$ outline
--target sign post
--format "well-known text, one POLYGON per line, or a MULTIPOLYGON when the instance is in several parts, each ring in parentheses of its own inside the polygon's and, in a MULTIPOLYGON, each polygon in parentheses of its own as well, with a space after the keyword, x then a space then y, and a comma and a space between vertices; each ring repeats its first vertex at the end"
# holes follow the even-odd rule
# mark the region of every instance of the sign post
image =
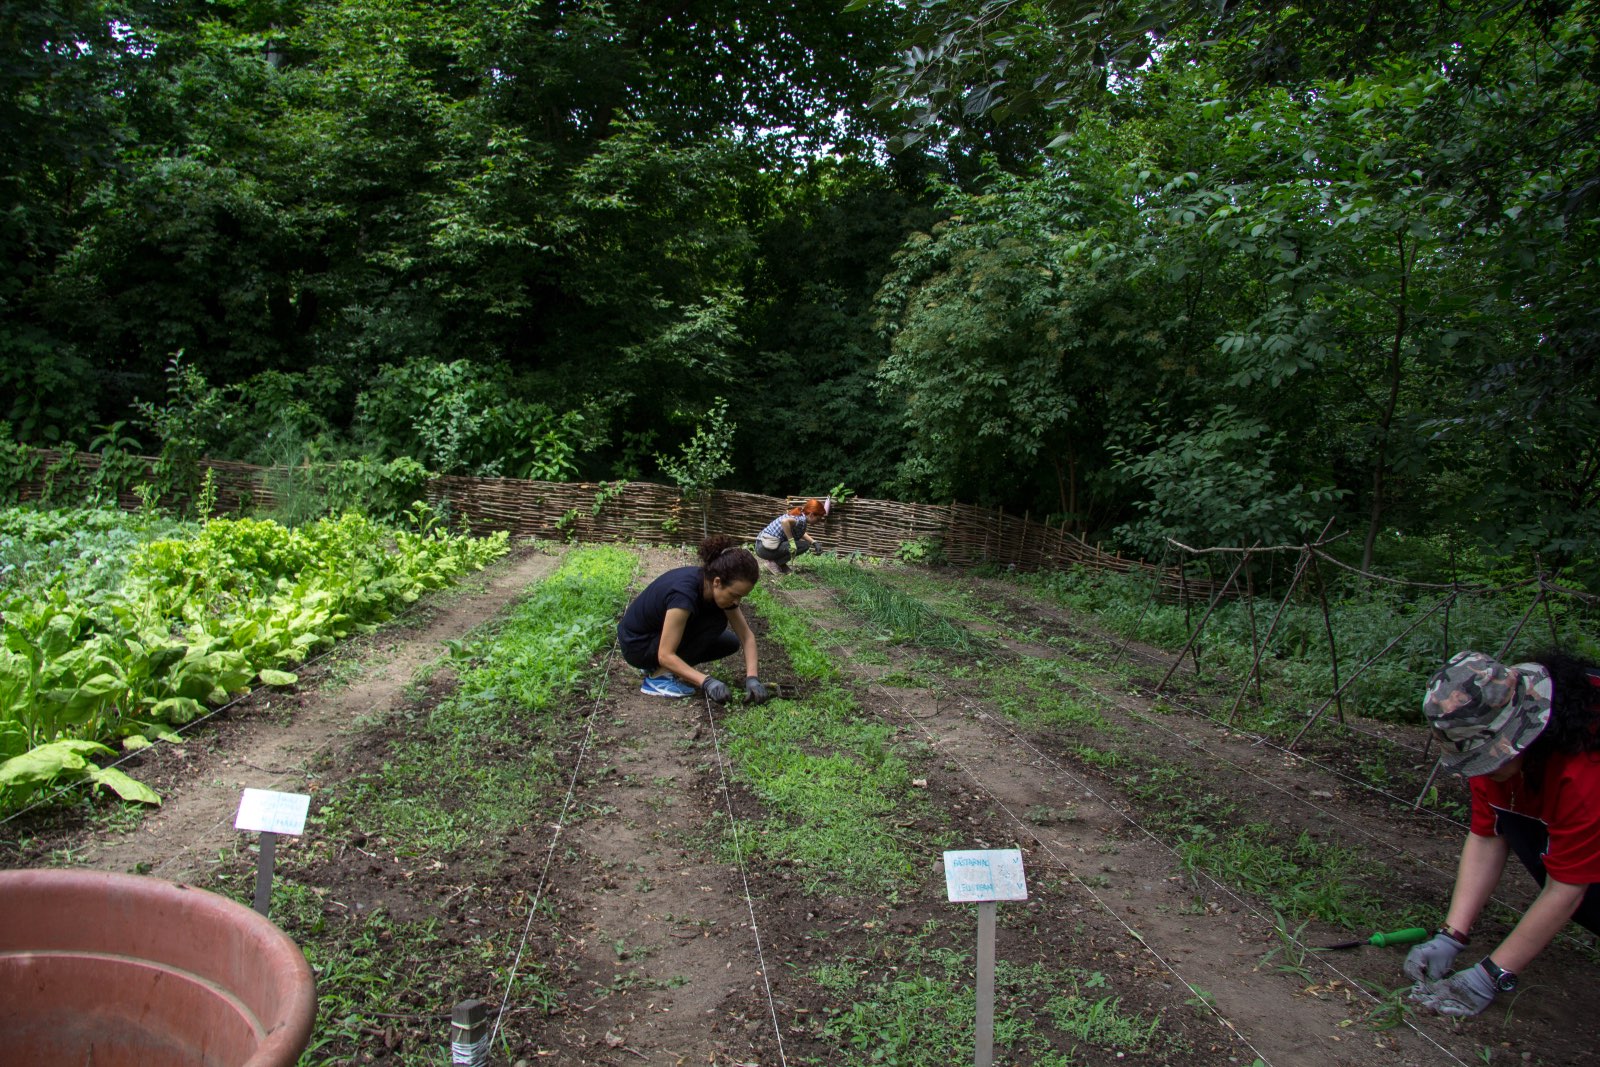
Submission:
POLYGON ((993 1057, 996 902, 1027 900, 1021 850, 968 850, 944 852, 944 862, 948 899, 952 902, 974 902, 978 904, 978 943, 977 947, 975 1067, 992 1067, 993 1057))
POLYGON ((302 833, 309 808, 310 795, 275 792, 247 787, 243 792, 235 823, 236 830, 260 832, 260 842, 253 908, 264 917, 268 917, 276 838, 279 833, 297 836, 302 833))

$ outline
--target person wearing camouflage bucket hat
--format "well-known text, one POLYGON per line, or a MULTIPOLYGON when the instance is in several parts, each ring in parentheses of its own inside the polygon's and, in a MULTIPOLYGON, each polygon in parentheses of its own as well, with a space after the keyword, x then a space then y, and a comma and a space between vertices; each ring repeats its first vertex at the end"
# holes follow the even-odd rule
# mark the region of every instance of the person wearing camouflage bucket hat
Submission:
POLYGON ((1481 652, 1459 653, 1431 677, 1423 699, 1423 711, 1442 748, 1441 767, 1467 778, 1471 792, 1471 821, 1444 925, 1432 939, 1412 949, 1403 970, 1415 983, 1409 997, 1419 1006, 1450 1016, 1472 1016, 1484 1010, 1499 994, 1516 990, 1518 972, 1532 961, 1570 919, 1600 934, 1600 664, 1554 651, 1509 666, 1481 652), (1496 948, 1473 966, 1447 975, 1457 956, 1469 943, 1468 932, 1497 886, 1509 856, 1514 853, 1542 887, 1538 897, 1496 948))
POLYGON ((1547 725, 1551 709, 1551 686, 1549 670, 1534 661, 1508 667, 1483 653, 1461 651, 1431 678, 1422 707, 1445 751, 1441 761, 1444 768, 1465 778, 1490 773, 1504 766, 1531 745, 1547 725))

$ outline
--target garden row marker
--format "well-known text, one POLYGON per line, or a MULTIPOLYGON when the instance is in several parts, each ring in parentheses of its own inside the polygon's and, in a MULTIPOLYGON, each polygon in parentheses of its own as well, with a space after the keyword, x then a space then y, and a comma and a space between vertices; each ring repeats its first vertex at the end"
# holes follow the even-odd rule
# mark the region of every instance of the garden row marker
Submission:
POLYGON ((269 913, 275 842, 278 834, 297 836, 303 833, 310 800, 310 795, 278 792, 247 787, 243 792, 235 822, 236 830, 261 833, 253 908, 265 918, 269 913))
POLYGON ((487 1064, 490 1045, 486 1006, 475 998, 457 1003, 452 1012, 451 1039, 451 1064, 469 1067, 483 1067, 487 1064))
POLYGON ((992 1067, 993 1055, 996 906, 998 901, 1026 901, 1027 895, 1021 850, 961 850, 944 852, 943 857, 948 899, 953 903, 978 903, 978 931, 976 989, 975 1067, 992 1067))
MULTIPOLYGON (((1109 918, 1120 925, 1132 940, 1187 989, 1191 992, 1199 1003, 1213 1014, 1224 1029, 1239 1039, 1261 1063, 1271 1067, 1270 1063, 1204 993, 1185 978, 1174 963, 1163 956, 1137 931, 1044 842, 1037 844, 1050 858, 1053 867, 1064 872, 1077 888, 1086 893, 1109 918)), ((990 791, 984 781, 951 750, 942 746, 945 739, 934 734, 924 722, 909 713, 900 698, 888 695, 888 699, 897 705, 904 716, 917 724, 932 748, 943 753, 976 786, 976 791, 987 798, 1017 826, 1026 827, 1026 822, 990 791)), ((1066 776, 1074 779, 1088 795, 1094 796, 1130 822, 1131 818, 1091 790, 1087 783, 1066 772, 1066 776)), ((1034 749, 1045 763, 1055 763, 1048 755, 1034 749)), ((1029 743, 1013 734, 1013 739, 1024 745, 1029 743)), ((993 715, 981 715, 979 719, 993 719, 993 715)), ((1145 831, 1154 841, 1161 842, 1145 831)))
MULTIPOLYGON (((1074 885, 1094 900, 1099 909, 1115 922, 1152 958, 1189 991, 1204 1008, 1210 1011, 1224 1029, 1238 1038, 1262 1064, 1271 1067, 1270 1063, 1204 993, 1185 978, 1174 963, 1163 956, 1151 945, 1059 856, 1042 841, 1040 846, 1053 862, 1053 866, 1065 872, 1074 885)), ((963 763, 957 755, 944 747, 944 738, 934 734, 920 718, 910 712, 903 700, 886 691, 885 698, 897 707, 904 718, 915 723, 932 749, 943 752, 976 787, 978 792, 987 797, 1019 827, 1027 825, 1022 819, 993 794, 983 779, 963 763)), ((1087 784, 1076 778, 1086 791, 1106 803, 1089 789, 1087 784)), ((1048 755, 1041 752, 1044 762, 1055 763, 1048 755)), ((837 642, 831 642, 833 648, 844 651, 837 642)), ((1112 810, 1127 816, 1113 806, 1112 810)))

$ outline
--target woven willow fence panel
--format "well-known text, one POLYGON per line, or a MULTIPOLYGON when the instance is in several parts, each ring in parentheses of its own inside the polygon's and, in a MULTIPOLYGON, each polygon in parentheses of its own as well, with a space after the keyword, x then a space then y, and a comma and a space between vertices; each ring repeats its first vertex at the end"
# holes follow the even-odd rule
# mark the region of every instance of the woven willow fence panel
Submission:
MULTIPOLYGON (((805 497, 780 498, 732 491, 714 491, 705 508, 671 488, 651 483, 558 483, 505 478, 442 476, 427 483, 427 501, 480 532, 496 530, 554 540, 694 545, 706 534, 727 534, 748 542, 778 514, 803 502, 805 497)), ((1058 528, 1018 515, 961 504, 937 505, 854 498, 835 507, 830 517, 810 530, 825 550, 890 558, 907 542, 925 540, 951 563, 963 566, 988 563, 1033 570, 1079 565, 1123 572, 1155 573, 1149 564, 1105 552, 1058 528)), ((283 484, 282 471, 234 462, 209 460, 220 514, 270 510, 277 502, 273 483, 283 484)), ((78 453, 64 461, 61 453, 40 449, 38 474, 20 489, 21 500, 36 501, 47 495, 47 470, 57 468, 55 494, 70 480, 87 481, 101 464, 98 454, 78 453)), ((1164 594, 1177 597, 1182 587, 1176 570, 1167 568, 1160 574, 1164 594)), ((1190 579, 1185 590, 1191 598, 1210 595, 1212 583, 1190 579)), ((117 503, 123 508, 136 509, 141 502, 133 492, 122 492, 117 503)), ((148 470, 155 459, 141 456, 148 470)))

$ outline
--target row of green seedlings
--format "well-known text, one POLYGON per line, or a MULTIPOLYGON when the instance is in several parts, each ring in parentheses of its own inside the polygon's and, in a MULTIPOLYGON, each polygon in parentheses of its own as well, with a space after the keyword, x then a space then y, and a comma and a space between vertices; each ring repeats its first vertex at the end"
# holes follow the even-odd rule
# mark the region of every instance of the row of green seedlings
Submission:
MULTIPOLYGON (((489 936, 442 937, 439 918, 405 922, 380 909, 353 914, 334 907, 321 886, 329 869, 350 860, 349 841, 375 856, 398 857, 411 872, 448 869, 449 879, 473 906, 526 914, 534 887, 508 884, 496 877, 504 839, 522 827, 547 825, 558 817, 567 786, 553 750, 571 735, 572 722, 556 712, 599 692, 606 679, 606 651, 638 565, 634 554, 615 547, 577 548, 502 619, 451 645, 447 667, 415 682, 408 706, 367 727, 386 745, 380 767, 334 782, 321 794, 302 847, 286 852, 274 890, 274 918, 304 949, 318 979, 318 1026, 302 1065, 353 1063, 376 1042, 396 1064, 437 1064, 448 1037, 437 1018, 451 1006, 439 998, 481 997, 537 1010, 507 1016, 496 1055, 506 1057, 531 1035, 518 1032, 518 1020, 535 1021, 559 1007, 561 992, 546 963, 525 953, 507 989, 517 945, 489 936)), ((250 872, 241 866, 222 888, 242 901, 250 895, 250 872)), ((437 889, 418 890, 428 894, 419 907, 438 909, 437 889)), ((557 919, 539 902, 546 919, 557 919)))
POLYGON ((101 766, 108 758, 161 741, 182 741, 175 729, 257 685, 288 685, 298 680, 291 670, 313 653, 393 616, 424 593, 444 586, 506 553, 506 534, 482 538, 450 535, 419 510, 415 529, 391 528, 353 514, 291 530, 270 521, 242 519, 178 525, 110 511, 41 512, 26 507, 0 510, 0 528, 10 572, 0 600, 0 812, 21 807, 45 791, 87 779, 129 800, 159 804, 158 794, 114 766, 101 766), (77 547, 77 556, 64 554, 60 541, 77 547))
MULTIPOLYGON (((911 783, 912 761, 931 757, 925 746, 894 744, 894 729, 862 708, 812 619, 759 586, 750 599, 800 678, 820 684, 805 700, 780 700, 735 711, 724 721, 736 779, 761 800, 767 817, 741 840, 756 842, 746 853, 794 865, 806 894, 853 893, 879 897, 892 907, 927 889, 935 855, 957 842, 944 814, 931 808, 911 783)), ((855 1062, 944 1067, 953 1051, 974 1046, 973 956, 949 943, 968 932, 929 923, 912 936, 889 933, 894 922, 885 920, 870 947, 858 954, 840 954, 812 968, 807 976, 839 1004, 820 1026, 819 1035, 855 1062)), ((1159 1019, 1126 1010, 1101 972, 998 961, 995 1046, 1010 1058, 1055 1067, 1080 1062, 1079 1044, 1102 1050, 1182 1052, 1180 1040, 1161 1031, 1159 1019)), ((948 639, 952 627, 917 627, 913 631, 948 639)), ((867 602, 893 605, 899 598, 868 593, 867 602)))
MULTIPOLYGON (((1298 732, 1306 716, 1305 695, 1318 693, 1317 704, 1335 691, 1335 671, 1327 633, 1330 623, 1338 651, 1338 679, 1348 681, 1356 669, 1378 657, 1341 696, 1344 710, 1401 724, 1420 722, 1420 684, 1448 657, 1461 649, 1499 650, 1509 634, 1520 633, 1514 652, 1552 644, 1564 644, 1585 655, 1600 658, 1600 631, 1594 611, 1575 599, 1549 598, 1541 602, 1538 617, 1528 617, 1533 590, 1496 596, 1464 596, 1406 635, 1402 631, 1435 606, 1440 591, 1428 590, 1421 596, 1402 588, 1381 586, 1335 591, 1325 620, 1321 600, 1306 589, 1285 606, 1269 597, 1225 599, 1217 605, 1201 631, 1199 655, 1204 672, 1228 687, 1227 679, 1244 679, 1255 661, 1264 680, 1262 705, 1243 707, 1252 729, 1275 735, 1298 732), (1282 606, 1270 644, 1263 640, 1282 606)), ((1175 652, 1184 647, 1206 607, 1157 599, 1148 577, 1082 568, 1006 576, 1009 580, 1063 606, 1094 616, 1099 625, 1111 632, 1175 652)))
MULTIPOLYGON (((1045 633, 1036 622, 1022 624, 1000 597, 978 598, 913 572, 895 575, 896 584, 923 594, 941 610, 983 625, 1017 628, 1021 637, 1096 664, 1098 670, 1129 686, 1149 685, 1137 679, 1150 669, 1138 666, 1116 640, 1089 640, 1079 636, 1045 633)), ((1336 742, 1336 758, 1344 772, 1381 792, 1412 794, 1422 782, 1422 775, 1411 769, 1416 760, 1388 743, 1351 750, 1329 712, 1309 736, 1336 742)), ((1305 723, 1304 710, 1284 673, 1270 669, 1263 687, 1264 701, 1242 700, 1231 724, 1241 730, 1287 743, 1305 723)), ((1237 679, 1248 671, 1251 659, 1247 636, 1241 644, 1226 645, 1223 655, 1208 658, 1222 664, 1192 683, 1202 704, 1215 698, 1223 703, 1210 708, 1193 706, 1194 696, 1179 702, 1185 709, 1216 719, 1224 716, 1217 706, 1231 706, 1238 693, 1237 679)), ((1434 783, 1423 798, 1424 809, 1461 823, 1467 815, 1464 795, 1443 792, 1434 783)), ((1055 579, 1006 575, 1030 595, 1039 594, 1079 612, 1091 610, 1040 591, 1041 582, 1052 589, 1055 579)), ((1108 630, 1115 632, 1120 622, 1125 624, 1131 603, 1124 600, 1121 611, 1111 610, 1108 630)), ((1104 582, 1092 577, 1096 587, 1119 584, 1126 592, 1128 579, 1117 575, 1104 582)), ((1184 638, 1181 632, 1167 651, 1175 654, 1182 648, 1184 638)))
MULTIPOLYGON (((1112 778, 1135 805, 1140 824, 1173 849, 1183 870, 1197 885, 1204 876, 1263 902, 1264 908, 1302 924, 1313 919, 1357 931, 1425 923, 1428 917, 1414 906, 1396 915, 1363 881, 1370 868, 1355 851, 1302 834, 1287 837, 1273 825, 1243 821, 1243 813, 1222 793, 1194 789, 1193 782, 1207 780, 1189 768, 1155 757, 1126 726, 1110 721, 1097 707, 1104 699, 1071 658, 1005 654, 992 649, 983 657, 940 658, 941 648, 923 646, 923 652, 880 680, 886 683, 926 684, 930 676, 972 680, 990 706, 1025 728, 1057 737, 1069 753, 1112 778)), ((852 581, 876 580, 892 590, 862 603, 900 599, 917 601, 917 615, 943 615, 942 609, 897 587, 900 583, 948 596, 943 586, 896 572, 892 582, 883 575, 863 572, 852 581)), ((963 600, 951 612, 974 620, 990 618, 963 600)), ((1026 816, 1042 823, 1062 818, 1062 811, 1036 811, 1026 816)), ((867 618, 868 629, 880 627, 880 620, 867 618)))

